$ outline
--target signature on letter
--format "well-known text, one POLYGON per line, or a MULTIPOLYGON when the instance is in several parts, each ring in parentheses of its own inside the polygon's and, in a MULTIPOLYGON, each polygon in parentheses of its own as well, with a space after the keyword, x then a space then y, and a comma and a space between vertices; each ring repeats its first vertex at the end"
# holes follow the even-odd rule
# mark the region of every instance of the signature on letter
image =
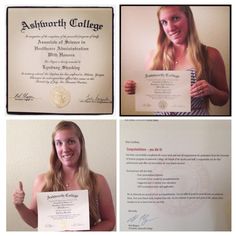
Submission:
POLYGON ((143 226, 147 224, 149 222, 151 222, 157 220, 158 217, 155 217, 153 218, 149 216, 151 215, 147 214, 135 214, 134 216, 130 217, 127 221, 127 223, 139 224, 139 225, 143 226))

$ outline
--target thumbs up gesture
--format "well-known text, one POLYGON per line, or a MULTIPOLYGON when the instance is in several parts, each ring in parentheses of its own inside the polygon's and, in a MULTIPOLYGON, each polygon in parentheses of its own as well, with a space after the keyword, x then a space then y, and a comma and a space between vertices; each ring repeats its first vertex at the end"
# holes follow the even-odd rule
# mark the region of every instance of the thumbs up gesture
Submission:
POLYGON ((16 206, 22 205, 24 201, 25 193, 23 189, 23 184, 20 180, 19 185, 17 189, 13 194, 13 202, 15 205, 16 206))

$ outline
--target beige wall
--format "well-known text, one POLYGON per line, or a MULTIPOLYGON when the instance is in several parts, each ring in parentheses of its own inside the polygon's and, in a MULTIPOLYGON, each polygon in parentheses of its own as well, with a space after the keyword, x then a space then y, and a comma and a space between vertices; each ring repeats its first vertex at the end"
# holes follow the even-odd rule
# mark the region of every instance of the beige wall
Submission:
MULTIPOLYGON (((23 222, 12 204, 12 195, 20 180, 23 182, 26 195, 25 202, 28 205, 31 199, 32 185, 35 177, 40 173, 47 172, 49 165, 49 157, 51 145, 51 133, 56 125, 59 121, 51 120, 53 121, 17 120, 8 120, 7 125, 7 173, 7 231, 27 231, 32 229, 23 222)), ((116 122, 107 120, 108 121, 95 120, 97 121, 86 121, 75 121, 80 127, 85 137, 86 147, 89 165, 90 169, 105 176, 112 191, 114 206, 116 201, 116 122)))
MULTIPOLYGON (((121 47, 121 87, 123 86, 124 80, 131 79, 135 79, 133 75, 136 70, 145 69, 145 63, 147 56, 156 46, 156 41, 159 29, 156 15, 157 7, 153 6, 134 6, 130 7, 122 8, 121 18, 121 38, 122 42, 121 47)), ((229 19, 229 7, 225 6, 192 6, 191 8, 193 12, 197 29, 201 42, 207 45, 217 48, 221 53, 225 63, 228 83, 230 86, 230 47, 229 43, 230 39, 229 19)), ((137 115, 146 114, 136 112, 134 106, 134 96, 126 95, 122 88, 121 97, 121 113, 124 115, 129 115, 133 114, 137 115)), ((222 107, 210 106, 210 113, 213 115, 229 115, 230 110, 229 103, 222 107)))

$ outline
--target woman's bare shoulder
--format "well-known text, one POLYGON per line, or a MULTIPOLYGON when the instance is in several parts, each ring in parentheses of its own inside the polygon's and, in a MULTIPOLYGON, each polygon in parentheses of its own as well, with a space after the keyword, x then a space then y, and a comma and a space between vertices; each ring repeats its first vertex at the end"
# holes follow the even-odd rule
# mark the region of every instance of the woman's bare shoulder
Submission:
POLYGON ((101 182, 105 181, 105 177, 103 175, 96 173, 95 174, 96 180, 98 183, 101 182))
POLYGON ((217 70, 215 71, 222 70, 224 66, 224 64, 223 59, 220 52, 215 48, 211 47, 209 47, 207 48, 208 52, 208 60, 209 64, 212 69, 213 70, 217 70))
POLYGON ((36 181, 40 182, 45 181, 46 173, 40 173, 42 174, 38 174, 35 179, 35 181, 36 181))
POLYGON ((212 47, 207 47, 207 50, 209 58, 213 60, 217 60, 221 59, 221 54, 220 53, 216 48, 212 47))
POLYGON ((34 181, 34 188, 38 190, 42 190, 42 189, 44 186, 46 182, 46 173, 42 173, 38 175, 37 175, 34 181))
POLYGON ((107 182, 104 176, 100 174, 97 173, 95 174, 97 186, 98 191, 101 191, 103 188, 108 186, 107 182))

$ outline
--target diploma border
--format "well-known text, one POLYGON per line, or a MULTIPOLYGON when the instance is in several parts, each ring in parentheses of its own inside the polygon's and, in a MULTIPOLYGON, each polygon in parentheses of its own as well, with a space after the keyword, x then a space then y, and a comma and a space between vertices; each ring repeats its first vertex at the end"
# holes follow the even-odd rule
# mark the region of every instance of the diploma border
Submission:
POLYGON ((30 115, 112 115, 114 112, 114 7, 110 6, 8 6, 6 9, 6 108, 7 114, 30 115), (106 112, 88 113, 60 112, 62 113, 54 112, 42 112, 44 111, 35 112, 27 111, 29 112, 19 111, 9 111, 9 94, 8 90, 10 89, 8 82, 8 72, 9 68, 8 68, 10 63, 9 60, 8 49, 9 47, 8 42, 8 38, 9 10, 12 9, 22 9, 20 8, 29 9, 41 8, 44 9, 67 9, 71 8, 84 9, 111 9, 112 13, 112 19, 111 17, 112 23, 112 49, 111 47, 112 55, 112 86, 112 103, 111 112, 106 112))

